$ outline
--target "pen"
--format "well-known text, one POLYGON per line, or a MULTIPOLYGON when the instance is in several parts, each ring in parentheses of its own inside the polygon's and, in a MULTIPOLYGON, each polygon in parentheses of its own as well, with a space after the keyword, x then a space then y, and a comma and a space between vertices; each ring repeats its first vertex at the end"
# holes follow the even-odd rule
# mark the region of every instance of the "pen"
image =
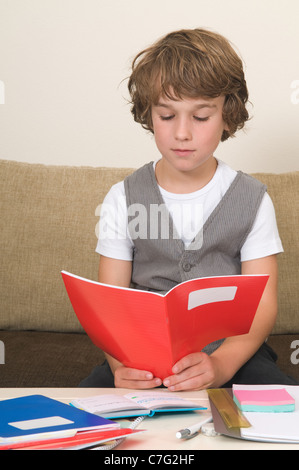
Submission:
POLYGON ((200 422, 188 427, 178 431, 175 436, 179 439, 184 439, 192 437, 196 435, 204 424, 208 423, 212 421, 212 415, 209 415, 208 417, 200 422))

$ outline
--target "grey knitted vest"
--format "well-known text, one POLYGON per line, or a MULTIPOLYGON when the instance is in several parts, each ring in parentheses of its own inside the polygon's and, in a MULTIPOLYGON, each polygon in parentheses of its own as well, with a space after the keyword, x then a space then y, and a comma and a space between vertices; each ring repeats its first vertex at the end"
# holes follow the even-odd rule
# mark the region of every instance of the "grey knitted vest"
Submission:
MULTIPOLYGON (((171 217, 165 205, 156 180, 152 161, 126 178, 124 182, 128 213, 128 228, 134 244, 132 282, 137 289, 166 292, 179 283, 193 278, 224 275, 235 275, 241 273, 240 251, 253 224, 262 199, 266 190, 264 185, 250 176, 239 171, 220 202, 213 211, 187 250, 183 242, 178 236, 171 217)), ((217 341, 217 346, 213 343, 213 347, 204 349, 209 354, 220 345, 217 341)))

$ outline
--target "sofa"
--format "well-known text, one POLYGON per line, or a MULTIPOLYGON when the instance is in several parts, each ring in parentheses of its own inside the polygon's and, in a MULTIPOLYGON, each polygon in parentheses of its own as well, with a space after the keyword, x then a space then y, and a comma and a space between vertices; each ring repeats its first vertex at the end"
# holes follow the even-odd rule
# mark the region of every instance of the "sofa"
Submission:
MULTIPOLYGON (((0 321, 0 387, 77 387, 81 380, 87 376, 95 366, 103 361, 104 355, 91 341, 82 329, 73 311, 61 277, 61 270, 65 270, 93 280, 97 279, 99 257, 95 251, 100 205, 111 185, 119 181, 132 172, 132 168, 81 167, 56 166, 1 160, 0 165, 1 184, 0 189, 1 213, 1 265, 0 296, 1 300, 0 321)), ((299 198, 299 172, 281 174, 255 174, 254 176, 266 184, 275 206, 280 233, 285 251, 278 257, 280 277, 279 282, 279 311, 276 325, 268 341, 277 353, 279 366, 288 374, 299 380, 299 322, 298 318, 299 292, 299 222, 298 218, 299 198)))

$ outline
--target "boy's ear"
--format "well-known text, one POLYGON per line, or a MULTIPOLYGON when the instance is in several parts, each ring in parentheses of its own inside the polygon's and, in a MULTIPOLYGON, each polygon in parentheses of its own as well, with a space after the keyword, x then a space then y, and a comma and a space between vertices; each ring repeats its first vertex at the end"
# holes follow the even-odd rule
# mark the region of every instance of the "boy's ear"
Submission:
POLYGON ((224 131, 230 132, 230 129, 228 124, 224 121, 224 131))

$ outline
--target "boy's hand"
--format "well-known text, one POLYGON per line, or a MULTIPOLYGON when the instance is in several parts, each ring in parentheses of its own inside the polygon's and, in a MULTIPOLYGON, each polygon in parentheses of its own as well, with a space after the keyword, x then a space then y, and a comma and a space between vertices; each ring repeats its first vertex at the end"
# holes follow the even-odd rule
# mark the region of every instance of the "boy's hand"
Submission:
POLYGON ((172 370, 174 375, 167 377, 163 382, 164 386, 168 388, 170 391, 193 390, 199 390, 208 388, 214 385, 217 376, 216 367, 213 358, 202 352, 198 352, 186 356, 179 361, 174 365, 172 370))
POLYGON ((121 388, 138 389, 149 389, 157 387, 162 384, 162 380, 158 378, 155 378, 151 372, 130 368, 121 365, 115 369, 114 375, 114 379, 115 387, 121 388))

